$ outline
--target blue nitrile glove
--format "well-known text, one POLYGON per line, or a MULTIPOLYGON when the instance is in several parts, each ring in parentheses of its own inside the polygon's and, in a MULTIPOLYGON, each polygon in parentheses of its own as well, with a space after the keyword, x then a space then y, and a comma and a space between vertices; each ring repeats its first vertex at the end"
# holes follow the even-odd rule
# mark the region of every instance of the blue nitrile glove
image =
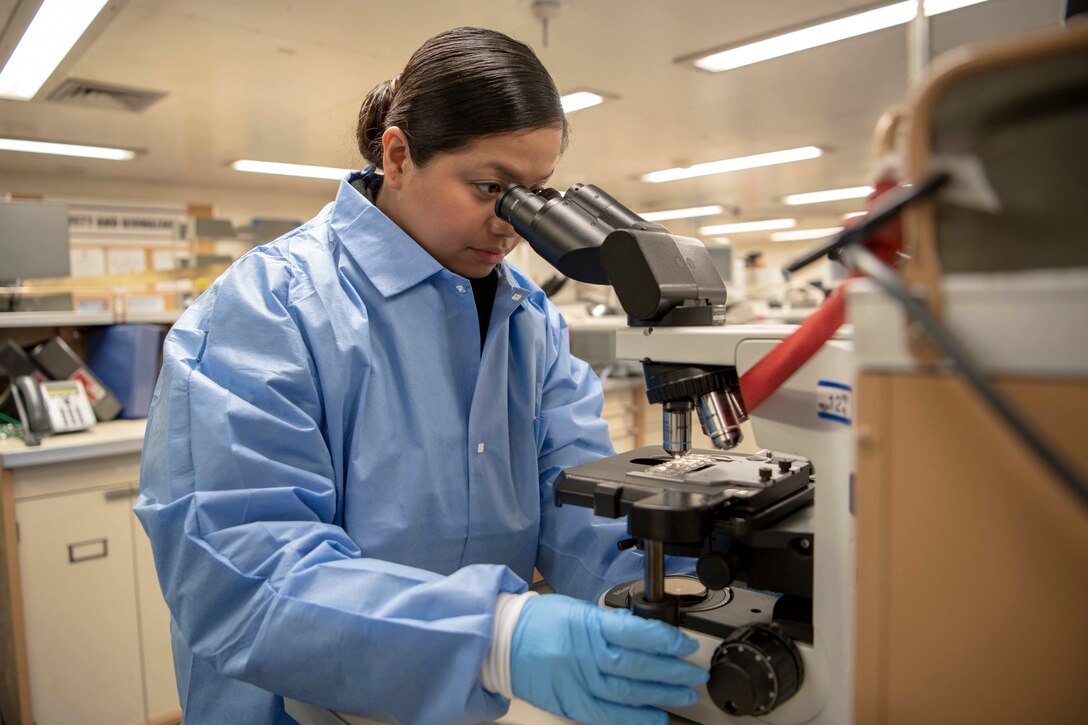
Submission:
POLYGON ((514 695, 538 707, 564 717, 596 725, 665 725, 668 716, 656 707, 692 705, 698 698, 692 687, 708 681, 708 671, 679 658, 696 652, 699 644, 669 624, 639 618, 624 610, 607 610, 567 596, 552 594, 530 598, 521 612, 512 637, 510 661, 512 690, 514 695))

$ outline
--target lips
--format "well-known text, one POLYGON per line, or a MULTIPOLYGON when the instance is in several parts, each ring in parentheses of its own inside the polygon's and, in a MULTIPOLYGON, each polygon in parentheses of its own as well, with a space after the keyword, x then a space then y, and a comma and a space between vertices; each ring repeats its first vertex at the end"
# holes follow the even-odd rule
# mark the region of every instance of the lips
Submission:
POLYGON ((505 250, 497 250, 478 248, 471 248, 472 251, 482 260, 488 263, 495 264, 501 262, 508 252, 505 250))

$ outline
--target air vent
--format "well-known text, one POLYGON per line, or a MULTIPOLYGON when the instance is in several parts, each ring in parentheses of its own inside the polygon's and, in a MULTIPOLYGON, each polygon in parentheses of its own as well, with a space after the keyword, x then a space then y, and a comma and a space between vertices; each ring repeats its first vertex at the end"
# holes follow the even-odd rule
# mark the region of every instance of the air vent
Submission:
POLYGON ((70 78, 66 80, 48 95, 48 100, 94 107, 134 112, 140 112, 167 95, 167 93, 130 88, 98 82, 70 78))

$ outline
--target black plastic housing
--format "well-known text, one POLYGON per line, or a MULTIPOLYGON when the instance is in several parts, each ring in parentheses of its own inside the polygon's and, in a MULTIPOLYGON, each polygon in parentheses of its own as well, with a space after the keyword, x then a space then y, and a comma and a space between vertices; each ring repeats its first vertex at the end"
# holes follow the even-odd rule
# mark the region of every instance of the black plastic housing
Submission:
POLYGON ((508 186, 496 201, 496 215, 509 222, 537 253, 564 275, 581 282, 612 285, 632 325, 724 325, 727 289, 703 243, 695 239, 673 235, 663 227, 647 222, 594 185, 572 185, 565 197, 553 189, 532 190, 516 184, 508 186))

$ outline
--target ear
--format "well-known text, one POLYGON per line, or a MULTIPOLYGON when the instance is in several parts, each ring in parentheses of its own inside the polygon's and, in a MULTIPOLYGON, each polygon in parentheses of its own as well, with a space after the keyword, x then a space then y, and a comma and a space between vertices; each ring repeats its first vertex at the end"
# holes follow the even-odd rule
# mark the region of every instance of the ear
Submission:
POLYGON ((400 189, 403 185, 406 172, 410 170, 412 165, 406 134, 398 127, 393 126, 386 129, 382 136, 384 183, 396 189, 400 189))

